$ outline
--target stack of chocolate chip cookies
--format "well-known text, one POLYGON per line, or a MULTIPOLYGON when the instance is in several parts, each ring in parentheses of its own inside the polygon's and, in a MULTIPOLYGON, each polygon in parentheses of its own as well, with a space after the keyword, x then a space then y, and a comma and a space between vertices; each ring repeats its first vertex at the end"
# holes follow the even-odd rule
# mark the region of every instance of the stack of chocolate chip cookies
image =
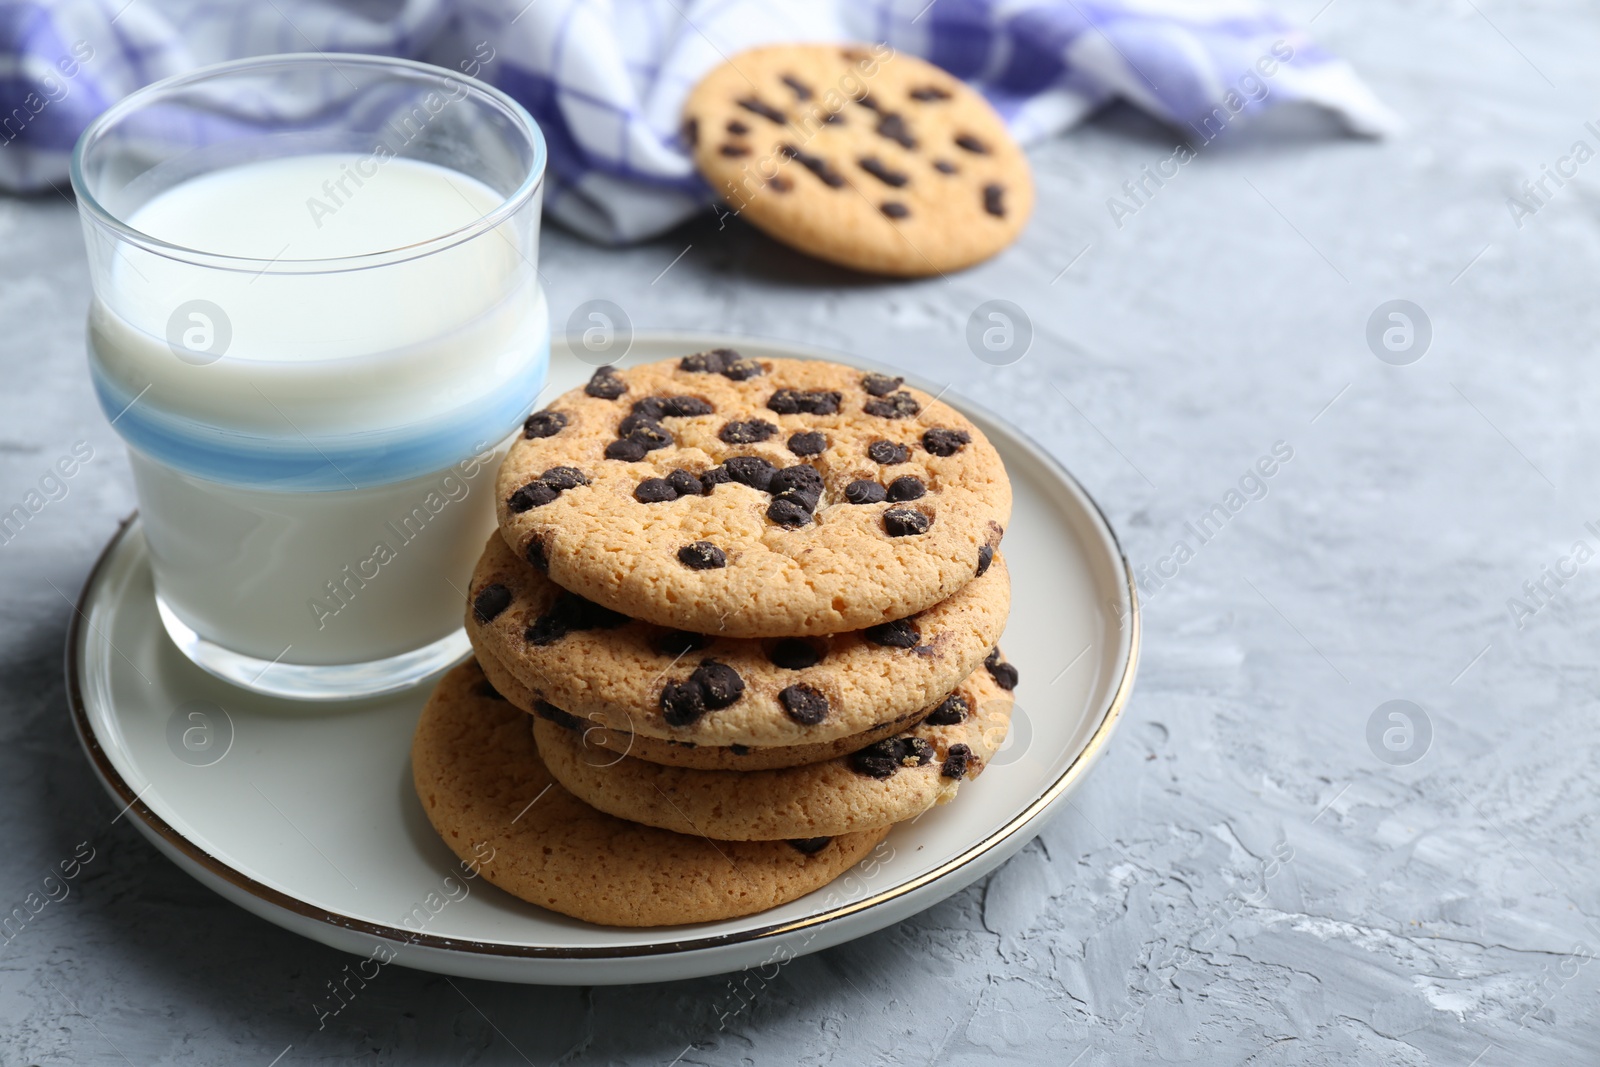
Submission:
POLYGON ((892 378, 824 362, 747 358, 727 349, 625 370, 606 369, 530 418, 498 474, 499 529, 486 546, 468 590, 467 626, 477 658, 446 676, 424 712, 412 754, 417 791, 444 841, 503 889, 542 906, 597 923, 634 926, 707 921, 765 910, 826 884, 868 853, 892 827, 954 797, 962 783, 977 776, 1005 738, 1017 673, 997 648, 1010 605, 1009 573, 998 550, 1012 496, 1000 457, 978 429, 950 407, 892 378))

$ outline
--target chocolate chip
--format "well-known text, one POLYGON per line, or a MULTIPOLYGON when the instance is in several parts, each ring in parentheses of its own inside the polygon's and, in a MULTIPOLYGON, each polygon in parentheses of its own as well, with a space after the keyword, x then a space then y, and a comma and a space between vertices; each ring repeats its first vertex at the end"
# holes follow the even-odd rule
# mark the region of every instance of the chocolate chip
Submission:
POLYGON ((719 146, 718 151, 721 156, 728 158, 739 158, 749 155, 751 151, 749 146, 732 143, 726 143, 719 146))
POLYGON ((618 436, 625 438, 631 435, 634 430, 642 428, 653 428, 664 433, 665 430, 658 421, 658 415, 654 413, 656 402, 655 398, 651 398, 646 407, 646 402, 640 402, 633 412, 623 418, 617 425, 618 436))
POLYGON ((742 358, 735 350, 720 348, 684 356, 679 362, 679 369, 686 371, 700 373, 721 373, 729 364, 742 358))
POLYGON ((544 541, 539 535, 535 535, 529 539, 524 552, 525 557, 529 564, 542 572, 548 572, 548 560, 544 541))
POLYGON ((574 618, 572 629, 579 630, 599 629, 604 630, 614 629, 631 621, 626 615, 580 597, 569 595, 561 599, 570 602, 574 618))
POLYGON ((643 459, 649 450, 644 445, 632 440, 623 439, 610 442, 604 450, 604 456, 608 459, 633 462, 643 459))
POLYGON ((576 468, 565 466, 549 468, 540 475, 539 480, 559 492, 589 484, 589 479, 580 471, 576 468))
POLYGON ((787 841, 790 846, 804 855, 812 855, 826 847, 831 841, 832 837, 815 837, 803 839, 791 839, 787 841))
POLYGON ((531 644, 538 646, 546 646, 555 642, 566 636, 570 630, 548 616, 540 616, 524 631, 524 639, 531 644))
POLYGON ((969 746, 960 742, 949 747, 946 758, 941 766, 941 776, 946 778, 959 779, 964 777, 973 758, 972 752, 969 746))
POLYGON ((678 550, 677 557, 681 563, 693 570, 705 570, 723 568, 727 563, 726 555, 722 549, 707 541, 698 541, 682 547, 678 550))
POLYGON ((901 765, 906 767, 919 766, 924 766, 932 760, 935 754, 934 745, 922 738, 913 736, 900 739, 901 756, 900 761, 901 765))
POLYGON ((838 412, 842 397, 838 391, 800 391, 792 389, 778 389, 768 400, 767 407, 779 414, 791 414, 804 413, 818 415, 832 415, 838 412))
POLYGON ((985 185, 983 192, 983 201, 985 212, 997 217, 1004 217, 1005 211, 1003 201, 1004 187, 998 184, 993 183, 985 185))
POLYGON ((959 172, 959 168, 954 164, 946 160, 938 159, 933 162, 934 168, 940 172, 947 175, 952 175, 959 172))
POLYGON ((620 436, 640 445, 647 451, 668 447, 675 443, 672 435, 661 423, 643 413, 635 413, 626 417, 619 423, 618 430, 620 436))
POLYGON ((766 514, 770 520, 782 526, 796 528, 809 524, 812 520, 811 511, 796 500, 785 497, 773 500, 768 507, 766 514))
POLYGON ((525 632, 525 639, 535 645, 548 645, 573 632, 600 629, 613 629, 630 621, 626 616, 574 594, 563 592, 545 613, 537 618, 525 632))
POLYGON ((751 750, 749 746, 736 743, 730 743, 729 750, 736 756, 740 756, 747 755, 751 750))
POLYGON ((900 767, 897 757, 899 748, 894 737, 876 743, 850 755, 849 759, 852 770, 875 779, 884 780, 893 776, 900 767))
POLYGON ((882 116, 876 127, 876 132, 880 135, 895 141, 905 148, 914 150, 917 146, 917 140, 912 136, 903 119, 898 113, 889 113, 882 116))
POLYGON ((826 436, 820 432, 813 431, 809 432, 798 432, 790 436, 787 442, 789 450, 796 455, 805 456, 816 455, 825 451, 827 444, 826 436))
POLYGON ((699 126, 697 118, 689 118, 683 123, 682 130, 683 139, 688 147, 695 147, 698 142, 699 126))
POLYGON ((933 746, 923 739, 915 737, 894 737, 882 740, 854 753, 850 757, 852 769, 862 774, 878 779, 887 779, 902 767, 924 766, 935 756, 933 746))
POLYGON ((775 470, 773 464, 759 457, 749 456, 736 456, 724 462, 723 466, 728 476, 734 481, 762 491, 767 490, 775 470))
POLYGON ((806 153, 788 144, 781 144, 778 150, 780 155, 798 162, 813 174, 826 185, 833 188, 839 188, 845 185, 845 179, 825 160, 820 157, 806 153))
POLYGON ((849 503, 860 505, 880 503, 887 499, 887 490, 876 482, 868 480, 856 480, 848 484, 845 489, 845 498, 849 503))
POLYGON ((877 463, 884 465, 895 465, 907 462, 910 456, 909 450, 906 446, 885 440, 876 440, 868 446, 867 453, 868 457, 877 463))
POLYGON ((526 439, 549 438, 563 430, 568 424, 568 416, 560 411, 543 410, 531 414, 524 422, 524 435, 526 439))
POLYGON ((731 421, 725 424, 719 432, 719 438, 727 444, 749 444, 765 441, 779 429, 772 423, 757 419, 745 421, 731 421))
POLYGON ((657 396, 652 396, 639 399, 632 404, 629 417, 624 419, 619 426, 619 432, 625 433, 641 421, 654 422, 660 419, 664 413, 665 398, 657 396))
POLYGON ((512 602, 512 594, 509 588, 499 583, 491 583, 480 589, 473 601, 473 612, 475 620, 480 624, 487 624, 504 611, 512 602))
POLYGON ((793 183, 787 178, 780 174, 775 174, 772 178, 768 179, 767 186, 779 192, 789 192, 793 187, 793 183))
POLYGON ((733 381, 740 382, 765 374, 765 368, 758 362, 754 360, 740 360, 734 362, 730 362, 722 372, 723 376, 733 381))
POLYGON ((534 705, 534 714, 538 717, 549 721, 562 728, 573 731, 578 731, 584 728, 585 721, 543 700, 535 700, 534 705))
POLYGON ((869 414, 886 418, 901 418, 913 416, 921 412, 920 404, 909 392, 901 391, 887 397, 868 400, 864 406, 864 411, 869 414))
POLYGON ((908 619, 900 619, 866 628, 864 632, 866 638, 878 646, 906 649, 915 648, 920 642, 920 632, 916 625, 908 619))
POLYGON ((994 548, 987 544, 980 547, 978 554, 978 564, 976 569, 975 576, 982 576, 989 568, 992 562, 994 554, 994 548))
POLYGON ((693 496, 704 495, 707 491, 698 476, 688 471, 680 469, 674 469, 665 479, 678 496, 693 496))
POLYGON ((981 141, 968 133, 955 136, 954 143, 966 151, 978 154, 988 154, 988 147, 981 141))
POLYGON ((784 113, 754 97, 747 97, 735 101, 739 106, 776 124, 784 125, 788 122, 784 113))
POLYGON ((705 470, 698 476, 705 493, 709 494, 716 485, 723 484, 732 480, 725 467, 718 466, 705 470))
POLYGON ((897 537, 924 534, 930 528, 932 521, 927 515, 918 510, 910 508, 891 508, 883 513, 883 526, 889 537, 897 537))
POLYGON ((824 124, 843 124, 845 120, 842 114, 838 112, 829 112, 824 114, 821 120, 824 124))
POLYGON ((894 219, 900 219, 908 217, 910 213, 908 207, 902 203, 891 201, 886 201, 880 205, 880 210, 886 217, 894 219))
POLYGON ((946 457, 954 454, 971 441, 971 436, 966 431, 941 428, 927 430, 922 436, 922 445, 932 455, 946 457))
POLYGON ((770 480, 767 491, 783 498, 792 499, 801 504, 809 511, 814 510, 820 499, 824 486, 822 475, 813 467, 802 463, 776 471, 770 480))
POLYGON ((1018 683, 1019 677, 1017 669, 1009 663, 1001 661, 999 648, 994 648, 985 660, 984 664, 996 684, 1001 688, 1008 691, 1013 690, 1018 683))
POLYGON ((702 398, 691 396, 674 396, 661 399, 660 417, 690 417, 706 415, 714 412, 714 407, 702 398))
POLYGON ((775 666, 790 670, 800 670, 813 666, 823 658, 823 653, 810 642, 800 638, 786 638, 777 642, 769 653, 769 659, 775 666))
POLYGON ((911 98, 920 102, 929 102, 949 99, 951 94, 945 90, 936 86, 927 86, 912 89, 909 94, 911 98))
POLYGON ((627 385, 617 375, 616 368, 610 365, 605 365, 596 370, 585 388, 585 392, 588 396, 614 401, 627 391, 627 385))
POLYGON ((888 499, 898 502, 903 502, 917 499, 925 495, 926 488, 922 480, 914 476, 908 475, 894 479, 887 488, 888 499))
POLYGON ((668 682, 662 689, 659 700, 664 720, 669 726, 679 727, 692 724, 705 714, 704 691, 691 680, 684 682, 668 682))
POLYGON ((870 395, 874 397, 885 397, 900 388, 904 381, 903 377, 896 376, 892 377, 882 374, 872 373, 863 377, 861 381, 862 388, 870 395))
POLYGON ((672 435, 658 424, 636 426, 627 436, 627 440, 641 446, 648 452, 670 447, 676 443, 672 435))
POLYGON ((687 631, 667 631, 658 637, 654 644, 656 651, 663 655, 678 657, 705 647, 710 644, 712 639, 707 636, 687 631))
POLYGON ((880 110, 880 106, 876 99, 869 93, 864 93, 854 98, 854 102, 866 109, 876 112, 880 110))
POLYGON ((784 74, 781 79, 795 94, 798 99, 803 101, 811 99, 813 95, 811 88, 792 75, 784 74))
POLYGON ((520 514, 533 508, 547 504, 556 499, 561 494, 559 490, 539 480, 535 480, 514 491, 507 501, 508 508, 514 513, 520 514))
POLYGON ((825 695, 811 686, 803 684, 796 684, 781 690, 778 695, 779 701, 790 718, 801 725, 815 725, 826 719, 829 709, 829 704, 825 695))
POLYGON ((666 479, 658 478, 649 478, 640 482, 636 488, 633 495, 638 502, 647 504, 667 502, 677 499, 679 494, 675 487, 666 479))
POLYGON ((726 123, 726 129, 728 133, 738 136, 742 136, 750 133, 750 128, 743 122, 736 120, 731 120, 726 123))
POLYGON ((785 388, 775 391, 768 401, 766 406, 777 413, 790 415, 799 413, 800 407, 799 399, 802 394, 792 389, 785 388))
POLYGON ((742 697, 745 685, 739 674, 732 667, 714 660, 707 659, 690 675, 690 681, 698 685, 704 693, 704 702, 707 709, 716 710, 730 706, 742 697))
POLYGON ((891 187, 902 187, 908 182, 908 176, 903 172, 893 170, 875 156, 867 156, 859 159, 858 164, 864 171, 891 187))
POLYGON ((957 693, 949 696, 924 719, 925 724, 937 726, 946 726, 958 724, 966 719, 969 713, 969 706, 962 696, 957 693))

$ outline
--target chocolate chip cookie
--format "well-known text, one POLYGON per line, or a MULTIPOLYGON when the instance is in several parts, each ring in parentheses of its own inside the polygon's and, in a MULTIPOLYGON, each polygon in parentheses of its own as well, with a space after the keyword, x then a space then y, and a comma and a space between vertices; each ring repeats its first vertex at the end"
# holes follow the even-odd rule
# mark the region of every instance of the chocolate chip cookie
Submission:
POLYGON ((678 630, 732 637, 804 637, 858 630, 914 615, 953 594, 990 565, 1010 514, 1011 490, 999 455, 977 427, 954 409, 893 377, 819 361, 755 358, 722 348, 625 370, 601 367, 590 381, 532 416, 497 474, 500 532, 513 552, 595 607, 575 619, 554 619, 556 627, 602 629, 613 623, 599 609, 678 630))
POLYGON ((903 276, 929 275, 962 268, 992 256, 1015 239, 1032 210, 1034 193, 1028 163, 1000 118, 979 93, 940 68, 886 46, 784 45, 744 51, 710 74, 692 91, 684 107, 682 137, 701 173, 734 212, 778 240, 823 259, 865 271, 903 276))
POLYGON ((746 771, 801 766, 835 758, 913 727, 933 710, 932 706, 877 723, 862 732, 828 741, 784 746, 707 746, 688 741, 656 738, 612 728, 573 715, 542 699, 515 677, 485 646, 475 645, 476 657, 491 686, 522 711, 581 730, 588 746, 610 750, 612 758, 625 755, 668 766, 713 770, 746 771))
POLYGON ((722 840, 773 840, 834 835, 876 829, 913 818, 934 805, 952 800, 962 782, 976 777, 1005 740, 1013 704, 1011 693, 987 668, 979 668, 915 728, 824 763, 770 771, 704 771, 662 766, 585 744, 583 731, 545 717, 536 719, 533 730, 544 763, 560 784, 590 805, 621 818, 683 833, 701 833, 722 840))
POLYGON ((494 885, 532 904, 594 923, 630 927, 696 923, 756 913, 797 898, 827 884, 867 855, 887 832, 881 829, 818 840, 716 842, 696 834, 680 834, 615 818, 586 805, 556 783, 540 759, 525 714, 497 696, 471 661, 446 674, 424 708, 412 745, 413 784, 427 816, 447 846, 494 885))
POLYGON ((539 699, 606 728, 699 746, 771 747, 819 744, 864 731, 931 705, 978 667, 1004 631, 1010 599, 1009 575, 1001 555, 956 593, 915 616, 857 631, 818 637, 744 638, 705 635, 626 618, 561 589, 533 565, 513 554, 503 537, 491 536, 471 579, 466 624, 472 643, 503 665, 539 699))

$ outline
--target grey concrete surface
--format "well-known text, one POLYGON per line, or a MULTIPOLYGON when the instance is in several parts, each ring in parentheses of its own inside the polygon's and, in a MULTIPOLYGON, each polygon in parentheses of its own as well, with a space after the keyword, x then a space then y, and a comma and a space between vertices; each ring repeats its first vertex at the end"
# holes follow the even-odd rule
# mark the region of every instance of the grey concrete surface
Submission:
POLYGON ((557 315, 592 297, 615 299, 640 326, 730 329, 852 349, 920 372, 1011 416, 1066 461, 1105 507, 1137 565, 1158 566, 1186 536, 1196 552, 1146 588, 1144 665, 1126 723, 1105 763, 1040 839, 985 881, 902 925, 795 963, 723 1027, 726 978, 636 988, 534 989, 445 979, 391 968, 323 1032, 310 1005, 344 958, 228 906, 157 855, 100 794, 66 721, 60 661, 71 596, 133 497, 119 446, 91 399, 81 350, 86 274, 73 207, 56 196, 0 202, 0 504, 11 505, 78 439, 98 456, 0 555, 0 908, 19 901, 84 840, 100 858, 0 951, 0 1065, 53 1064, 1075 1064, 1121 1063, 1499 1065, 1600 1062, 1594 1000, 1600 979, 1600 861, 1596 862, 1600 561, 1577 562, 1600 548, 1599 413, 1600 160, 1514 219, 1506 199, 1583 140, 1600 150, 1600 11, 1576 2, 1310 0, 1290 6, 1413 124, 1409 136, 1379 145, 1319 136, 1241 137, 1209 147, 1117 228, 1105 204, 1123 182, 1172 153, 1173 134, 1118 112, 1033 152, 1041 206, 1019 245, 994 262, 947 280, 886 284, 805 262, 747 230, 698 223, 646 247, 610 252, 549 232, 543 261, 557 315), (1023 306, 1037 334, 1025 358, 1001 369, 977 361, 962 338, 971 309, 998 296, 1023 306), (1413 300, 1431 321, 1431 345, 1409 366, 1381 362, 1366 343, 1368 317, 1390 299, 1413 300), (1294 455, 1203 545, 1184 526, 1221 501, 1278 441, 1294 455), (1408 700, 1411 733, 1379 707, 1408 700))

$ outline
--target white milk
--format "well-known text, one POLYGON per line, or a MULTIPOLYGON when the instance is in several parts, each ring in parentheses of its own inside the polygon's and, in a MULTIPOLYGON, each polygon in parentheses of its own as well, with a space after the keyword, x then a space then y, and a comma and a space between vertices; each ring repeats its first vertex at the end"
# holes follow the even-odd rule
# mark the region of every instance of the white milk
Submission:
POLYGON ((129 443, 160 599, 178 621, 209 642, 256 659, 303 665, 353 664, 399 656, 446 638, 460 627, 470 569, 493 526, 493 480, 503 440, 533 405, 548 362, 548 315, 532 263, 536 248, 509 223, 423 256, 402 250, 472 225, 503 203, 503 197, 465 174, 413 160, 311 155, 240 165, 184 182, 154 197, 129 218, 130 226, 162 241, 218 256, 263 261, 238 264, 216 257, 205 267, 132 247, 119 252, 112 280, 90 314, 91 365, 103 405, 129 443), (365 256, 366 269, 304 262, 365 256))
POLYGON ((494 524, 493 484, 502 448, 483 463, 464 462, 462 468, 371 489, 328 493, 266 493, 191 478, 130 451, 144 527, 152 549, 160 598, 186 626, 213 643, 260 660, 315 665, 358 663, 400 655, 444 638, 462 625, 471 571, 494 524))

